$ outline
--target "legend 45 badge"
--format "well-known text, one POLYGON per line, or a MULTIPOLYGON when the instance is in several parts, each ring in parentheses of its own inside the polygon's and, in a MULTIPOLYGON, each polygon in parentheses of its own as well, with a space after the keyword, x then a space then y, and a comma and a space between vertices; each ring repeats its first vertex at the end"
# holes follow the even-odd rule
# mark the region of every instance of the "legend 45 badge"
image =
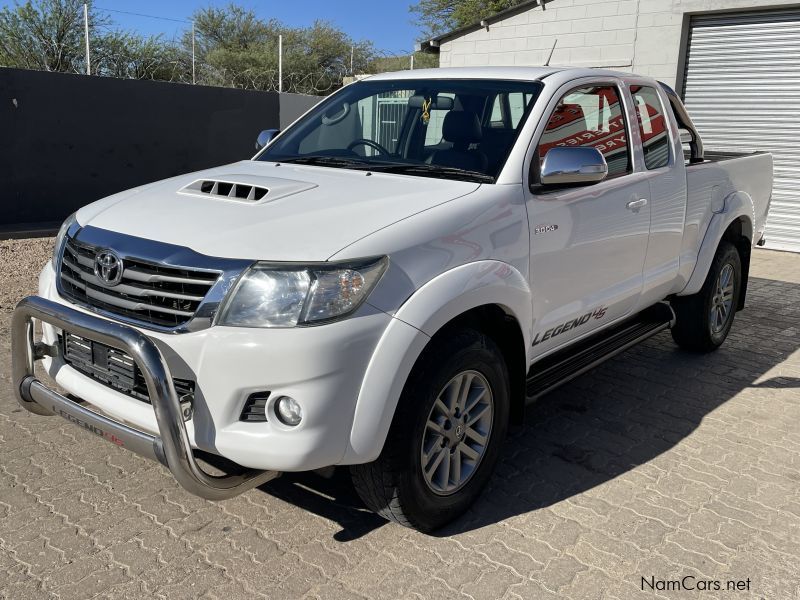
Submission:
POLYGON ((583 325, 591 319, 601 319, 606 315, 607 307, 599 307, 577 318, 573 319, 547 330, 543 333, 539 332, 536 333, 531 346, 535 346, 547 340, 555 337, 570 330, 583 325))

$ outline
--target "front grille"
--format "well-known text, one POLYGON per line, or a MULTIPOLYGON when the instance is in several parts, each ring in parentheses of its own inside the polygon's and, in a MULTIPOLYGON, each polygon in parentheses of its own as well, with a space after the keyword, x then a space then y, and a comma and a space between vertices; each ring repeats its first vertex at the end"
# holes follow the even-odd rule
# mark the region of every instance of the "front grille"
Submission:
POLYGON ((73 239, 66 239, 61 264, 60 277, 62 292, 70 298, 80 303, 145 323, 162 327, 173 328, 187 323, 194 315, 203 299, 219 277, 219 273, 193 269, 158 265, 133 258, 124 258, 121 283, 111 287, 104 285, 94 272, 96 255, 104 249, 81 244, 73 239))
MULTIPOLYGON (((117 391, 144 402, 150 403, 146 384, 140 370, 132 358, 122 351, 66 331, 59 339, 65 362, 81 373, 117 391)), ((188 395, 193 396, 196 384, 191 380, 172 379, 178 398, 188 395)))

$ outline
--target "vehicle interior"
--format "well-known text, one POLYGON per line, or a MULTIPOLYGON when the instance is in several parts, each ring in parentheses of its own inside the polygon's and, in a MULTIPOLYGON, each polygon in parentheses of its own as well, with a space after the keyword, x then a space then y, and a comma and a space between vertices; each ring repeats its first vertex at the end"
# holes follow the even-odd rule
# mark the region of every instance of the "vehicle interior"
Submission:
POLYGON ((264 151, 257 159, 320 164, 333 167, 378 169, 444 177, 468 178, 472 175, 483 181, 493 180, 499 173, 512 147, 523 122, 542 88, 539 82, 460 80, 421 80, 417 81, 388 81, 353 84, 321 105, 264 151))

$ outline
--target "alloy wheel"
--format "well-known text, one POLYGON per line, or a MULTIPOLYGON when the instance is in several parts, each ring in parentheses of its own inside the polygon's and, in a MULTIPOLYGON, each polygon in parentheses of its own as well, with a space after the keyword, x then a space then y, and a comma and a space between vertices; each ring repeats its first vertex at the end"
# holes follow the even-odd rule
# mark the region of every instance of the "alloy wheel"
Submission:
POLYGON ((715 285, 715 291, 711 303, 710 320, 712 333, 716 334, 723 331, 733 313, 733 303, 735 283, 735 274, 734 267, 728 263, 721 269, 715 285))
POLYGON ((482 374, 472 369, 458 374, 449 381, 439 393, 427 418, 421 446, 420 456, 423 478, 433 492, 440 495, 450 495, 461 489, 475 473, 487 449, 494 416, 494 401, 490 385, 482 374))

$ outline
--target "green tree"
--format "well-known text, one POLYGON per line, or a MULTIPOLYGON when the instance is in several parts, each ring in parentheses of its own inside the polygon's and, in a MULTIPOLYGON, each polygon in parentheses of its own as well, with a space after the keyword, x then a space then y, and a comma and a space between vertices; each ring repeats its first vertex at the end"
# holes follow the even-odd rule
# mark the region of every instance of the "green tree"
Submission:
MULTIPOLYGON (((242 51, 258 47, 269 42, 271 37, 279 27, 277 21, 272 20, 265 22, 260 20, 252 10, 231 4, 226 7, 220 8, 212 7, 201 9, 195 12, 192 18, 195 24, 196 37, 195 42, 197 57, 204 57, 214 50, 221 49, 236 51, 242 51)), ((187 31, 184 35, 184 43, 191 46, 191 31, 187 31)))
MULTIPOLYGON (((0 10, 0 65, 21 68, 72 73, 86 73, 83 0, 29 0, 0 10)), ((157 37, 146 38, 122 31, 107 31, 111 20, 99 14, 90 4, 88 11, 92 74, 118 77, 175 80, 184 78, 185 66, 177 50, 157 37)))
MULTIPOLYGON (((196 11, 193 17, 195 28, 195 47, 197 66, 197 81, 204 84, 237 87, 248 89, 271 89, 277 81, 277 58, 278 36, 283 30, 277 21, 262 21, 250 10, 232 4, 222 8, 210 7, 196 11)), ((184 33, 183 46, 187 53, 191 53, 192 44, 191 29, 184 33)))
POLYGON ((356 73, 366 73, 370 63, 375 56, 375 50, 370 42, 356 42, 339 29, 324 21, 316 21, 310 28, 290 30, 284 36, 284 73, 288 75, 290 83, 297 82, 294 87, 315 89, 321 91, 333 90, 341 86, 342 77, 356 73))
MULTIPOLYGON (((290 28, 275 20, 264 21, 259 19, 252 10, 232 4, 226 7, 201 9, 194 14, 196 59, 199 65, 199 83, 238 87, 249 89, 273 90, 278 88, 278 37, 283 35, 283 90, 311 94, 332 91, 340 86, 343 75, 366 72, 376 53, 371 43, 355 41, 330 23, 317 21, 307 28, 290 28)), ((191 32, 187 31, 182 44, 187 51, 191 50, 191 32)))
MULTIPOLYGON (((262 20, 250 9, 232 4, 224 7, 211 7, 198 10, 193 16, 197 83, 260 90, 278 90, 278 38, 283 35, 283 90, 311 94, 329 93, 340 87, 345 76, 410 68, 410 56, 387 57, 376 51, 371 42, 354 40, 331 23, 317 21, 305 28, 289 28, 276 20, 262 20)), ((18 2, 13 7, 0 8, 0 66, 78 73, 85 72, 85 48, 82 0, 27 0, 23 5, 18 2)), ((192 82, 192 31, 189 27, 178 44, 168 43, 159 36, 143 37, 134 33, 112 28, 110 19, 100 16, 90 5, 89 18, 92 73, 102 76, 192 82)), ((416 54, 414 67, 436 66, 436 57, 416 54)))
MULTIPOLYGON (((365 71, 369 73, 375 73, 404 70, 410 68, 411 64, 411 54, 398 56, 383 56, 374 58, 365 71)), ((438 67, 438 55, 428 53, 414 52, 414 69, 433 68, 438 67)))
POLYGON ((410 7, 410 11, 415 14, 423 29, 423 38, 428 39, 442 33, 477 22, 491 15, 521 3, 524 0, 419 0, 410 7))
MULTIPOLYGON (((0 10, 0 60, 4 66, 62 72, 85 72, 85 48, 82 0, 29 0, 23 4, 16 2, 13 7, 5 7, 0 10)), ((90 41, 96 41, 98 27, 107 24, 107 19, 98 15, 90 6, 89 15, 90 41)))
POLYGON ((92 50, 93 72, 100 75, 121 78, 191 82, 191 56, 187 57, 181 48, 165 42, 160 36, 144 37, 122 31, 112 31, 98 38, 92 50))

